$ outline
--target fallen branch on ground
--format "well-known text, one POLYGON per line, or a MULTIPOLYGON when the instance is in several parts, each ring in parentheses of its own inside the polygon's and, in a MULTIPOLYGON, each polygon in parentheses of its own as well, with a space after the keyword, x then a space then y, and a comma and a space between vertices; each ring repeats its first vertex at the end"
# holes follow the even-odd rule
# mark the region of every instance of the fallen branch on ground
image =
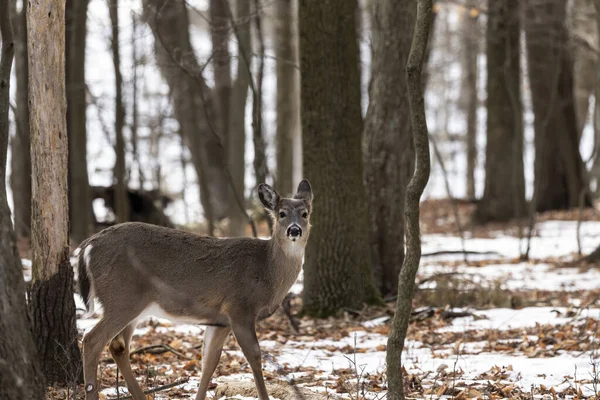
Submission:
MULTIPOLYGON (((170 352, 186 360, 191 360, 192 358, 185 355, 172 347, 166 344, 160 344, 156 345, 151 345, 140 348, 130 352, 130 356, 137 354, 146 353, 156 355, 165 353, 170 352)), ((101 361, 105 362, 115 362, 111 357, 101 361)))
POLYGON ((477 252, 479 251, 447 250, 441 250, 443 251, 438 251, 429 253, 425 253, 421 255, 422 259, 424 257, 429 257, 441 255, 457 254, 478 255, 491 255, 500 256, 500 253, 493 251, 477 252))
MULTIPOLYGON (((161 391, 167 390, 174 387, 187 383, 189 381, 188 377, 183 379, 179 380, 169 384, 160 386, 144 391, 144 394, 150 394, 155 393, 161 391)), ((115 397, 108 400, 126 400, 134 398, 130 395, 125 395, 127 396, 119 397, 115 397)))
MULTIPOLYGON (((297 391, 299 392, 304 400, 325 400, 334 398, 331 393, 327 394, 318 393, 305 388, 294 388, 288 385, 276 384, 267 384, 268 391, 271 397, 280 399, 281 400, 295 400, 299 398, 297 391)), ((218 399, 224 397, 229 398, 238 395, 245 397, 257 397, 257 393, 256 388, 253 382, 228 382, 218 386, 215 391, 214 398, 218 399)))

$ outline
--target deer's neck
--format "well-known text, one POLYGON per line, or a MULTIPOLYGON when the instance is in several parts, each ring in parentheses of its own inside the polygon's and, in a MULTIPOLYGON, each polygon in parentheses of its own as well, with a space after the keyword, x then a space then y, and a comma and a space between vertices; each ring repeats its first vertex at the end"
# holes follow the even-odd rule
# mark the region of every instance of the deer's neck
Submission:
POLYGON ((270 241, 270 247, 272 259, 276 265, 281 265, 284 267, 288 266, 294 268, 301 268, 306 242, 301 240, 293 242, 287 238, 272 237, 270 241))

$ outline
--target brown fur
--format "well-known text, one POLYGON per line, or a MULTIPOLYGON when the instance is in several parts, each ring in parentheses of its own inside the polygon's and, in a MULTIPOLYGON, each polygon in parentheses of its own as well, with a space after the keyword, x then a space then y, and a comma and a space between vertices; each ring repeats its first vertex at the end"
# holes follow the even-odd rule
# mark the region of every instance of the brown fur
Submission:
POLYGON ((256 320, 271 315, 277 308, 297 278, 302 266, 302 259, 310 228, 309 218, 312 202, 312 191, 307 181, 301 181, 295 198, 281 198, 273 188, 263 184, 259 186, 259 197, 275 218, 273 238, 266 240, 251 238, 225 238, 203 237, 177 230, 141 223, 125 223, 105 229, 82 243, 78 256, 79 280, 90 289, 88 294, 83 291, 84 297, 95 297, 104 307, 104 317, 84 338, 84 370, 87 400, 98 399, 97 366, 102 348, 112 339, 110 349, 125 377, 131 393, 136 400, 144 399, 143 394, 133 376, 129 363, 129 343, 137 318, 151 305, 157 305, 171 317, 192 320, 209 325, 205 337, 203 373, 197 399, 203 400, 211 377, 220 356, 222 345, 229 332, 233 332, 252 368, 260 400, 268 399, 262 376, 259 347, 254 328, 256 320), (302 235, 293 242, 287 234, 292 223, 301 229, 302 235))

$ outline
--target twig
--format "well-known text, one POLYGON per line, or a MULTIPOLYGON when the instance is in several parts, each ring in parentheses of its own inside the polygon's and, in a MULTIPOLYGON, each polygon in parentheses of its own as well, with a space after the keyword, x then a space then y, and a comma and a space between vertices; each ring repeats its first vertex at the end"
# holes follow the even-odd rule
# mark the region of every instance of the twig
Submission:
POLYGON ((576 234, 577 243, 578 249, 578 256, 582 256, 581 230, 582 216, 585 201, 585 195, 587 191, 587 186, 584 186, 580 192, 579 197, 579 204, 577 217, 576 234))
POLYGON ((434 152, 439 163, 441 168, 445 184, 447 195, 451 201, 453 213, 455 218, 456 226, 458 232, 460 236, 462 249, 463 258, 466 265, 469 265, 466 249, 464 233, 461 222, 460 221, 460 217, 457 202, 453 195, 451 191, 449 180, 446 168, 440 152, 436 142, 432 134, 429 138, 433 146, 434 152))
MULTIPOLYGON (((169 384, 160 386, 144 391, 144 394, 149 394, 154 393, 165 390, 187 383, 189 380, 189 378, 184 378, 169 384)), ((132 395, 126 395, 128 396, 121 397, 120 400, 124 400, 133 399, 132 395)), ((118 398, 111 398, 113 399, 108 399, 111 400, 115 400, 118 398)))
POLYGON ((430 276, 422 279, 416 283, 417 288, 418 287, 428 282, 440 277, 446 277, 458 275, 460 274, 456 272, 449 272, 447 273, 442 273, 430 276))
POLYGON ((156 345, 152 345, 143 347, 135 350, 130 353, 130 357, 131 355, 143 353, 158 354, 162 354, 168 352, 170 352, 182 358, 188 360, 193 359, 187 356, 175 349, 171 346, 166 344, 160 344, 156 345))
POLYGON ((481 252, 477 251, 457 250, 441 250, 439 251, 438 251, 427 253, 422 254, 421 257, 430 257, 442 255, 459 254, 482 255, 491 255, 500 256, 500 253, 493 251, 485 251, 481 252))

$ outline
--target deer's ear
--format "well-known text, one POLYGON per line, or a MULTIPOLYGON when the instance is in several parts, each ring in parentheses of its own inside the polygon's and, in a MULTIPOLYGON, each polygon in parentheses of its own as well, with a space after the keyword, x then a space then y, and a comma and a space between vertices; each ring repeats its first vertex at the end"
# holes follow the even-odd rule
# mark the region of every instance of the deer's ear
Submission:
POLYGON ((278 208, 278 205, 280 197, 278 193, 270 186, 266 184, 262 183, 258 186, 258 191, 259 197, 263 205, 269 210, 274 211, 278 208))
POLYGON ((294 199, 300 199, 308 201, 308 202, 312 202, 313 198, 313 194, 311 186, 308 180, 304 179, 299 184, 297 189, 297 193, 294 195, 294 199))

